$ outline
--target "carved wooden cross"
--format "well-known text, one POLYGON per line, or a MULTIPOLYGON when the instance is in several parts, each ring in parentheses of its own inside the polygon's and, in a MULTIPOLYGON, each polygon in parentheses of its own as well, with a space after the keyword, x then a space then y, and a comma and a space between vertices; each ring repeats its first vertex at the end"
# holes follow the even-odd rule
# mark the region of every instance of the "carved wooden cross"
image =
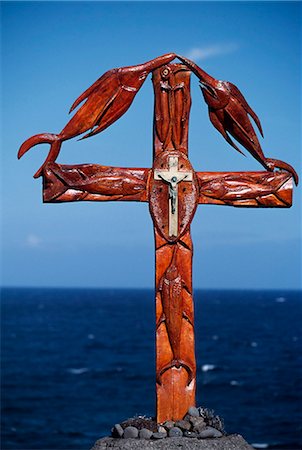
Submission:
POLYGON ((194 346, 194 323, 192 289, 192 255, 193 249, 190 232, 190 225, 198 204, 214 204, 241 207, 290 207, 292 202, 292 175, 286 171, 271 172, 267 171, 255 172, 195 172, 188 158, 188 124, 191 101, 190 94, 190 71, 185 64, 165 64, 153 70, 153 83, 155 95, 154 130, 154 162, 152 168, 123 168, 109 167, 91 164, 79 165, 61 165, 54 162, 47 162, 43 169, 43 202, 100 201, 116 200, 149 202, 150 211, 154 225, 156 256, 156 275, 155 284, 156 306, 156 381, 157 419, 159 423, 169 419, 174 420, 182 419, 189 407, 195 405, 196 369, 194 346))

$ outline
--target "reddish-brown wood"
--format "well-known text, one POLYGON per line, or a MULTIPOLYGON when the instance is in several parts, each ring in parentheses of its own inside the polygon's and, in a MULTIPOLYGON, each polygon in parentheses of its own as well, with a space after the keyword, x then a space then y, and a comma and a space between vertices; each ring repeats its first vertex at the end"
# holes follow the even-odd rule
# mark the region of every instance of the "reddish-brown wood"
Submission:
POLYGON ((292 204, 292 195, 293 187, 292 176, 289 172, 283 171, 275 172, 233 172, 229 173, 205 172, 197 172, 197 176, 199 183, 199 204, 218 204, 234 206, 257 207, 290 207, 292 204))
POLYGON ((52 144, 49 153, 44 163, 34 176, 36 178, 42 175, 43 168, 46 163, 55 161, 60 151, 62 142, 89 131, 82 139, 96 134, 102 131, 117 120, 129 109, 135 96, 141 87, 149 73, 158 67, 173 60, 175 56, 174 52, 159 57, 140 65, 109 70, 77 98, 71 107, 70 113, 85 100, 85 102, 76 113, 59 134, 44 133, 33 136, 24 142, 20 148, 18 154, 18 158, 22 157, 29 149, 38 144, 45 143, 52 144))
POLYGON ((153 172, 150 178, 149 199, 150 210, 155 229, 156 269, 155 291, 156 299, 156 383, 157 405, 157 422, 163 422, 168 419, 177 420, 182 419, 190 406, 195 405, 196 375, 196 366, 194 348, 194 329, 192 287, 192 257, 193 249, 190 233, 190 226, 198 201, 198 182, 187 156, 188 150, 188 122, 191 102, 190 93, 190 71, 184 66, 171 64, 153 71, 153 83, 155 95, 154 130, 154 159, 153 172), (175 158, 177 172, 182 173, 192 173, 192 181, 186 182, 185 179, 177 184, 178 218, 174 235, 169 234, 169 206, 169 192, 172 186, 162 179, 156 179, 156 173, 169 172, 170 158, 175 158))
POLYGON ((219 131, 229 144, 241 153, 241 151, 228 135, 230 134, 258 160, 263 165, 265 169, 272 171, 276 168, 284 169, 291 173, 294 179, 296 184, 298 184, 298 175, 292 166, 285 162, 275 159, 265 157, 258 139, 248 115, 252 117, 263 137, 262 127, 259 119, 247 102, 240 90, 233 84, 229 82, 215 79, 198 66, 192 61, 184 57, 178 56, 197 76, 200 81, 200 85, 204 99, 208 106, 210 119, 214 127, 219 131))
POLYGON ((50 202, 91 201, 108 201, 117 200, 140 201, 147 201, 147 181, 151 172, 150 169, 126 168, 120 168, 88 164, 68 166, 50 162, 44 166, 43 173, 43 202, 50 202))
MULTIPOLYGON (((85 201, 136 201, 145 202, 149 201, 146 189, 152 190, 153 181, 152 177, 152 169, 134 168, 121 168, 102 166, 95 164, 86 164, 69 166, 55 163, 46 163, 43 172, 43 199, 44 203, 58 202, 85 201)), ((272 172, 195 172, 198 182, 198 204, 212 204, 234 206, 257 207, 290 207, 292 203, 292 196, 293 186, 291 174, 285 171, 272 172)), ((167 227, 167 216, 157 214, 159 221, 158 230, 164 225, 167 227)), ((182 208, 188 209, 189 202, 183 201, 180 206, 181 217, 185 216, 182 208)), ((164 192, 168 196, 167 186, 162 186, 161 196, 164 192)), ((149 208, 156 208, 156 204, 153 197, 154 205, 149 208)))
POLYGON ((261 133, 260 121, 235 85, 214 79, 191 61, 179 56, 184 64, 169 64, 176 55, 172 53, 155 59, 142 65, 109 70, 79 97, 72 106, 71 111, 85 101, 73 117, 59 134, 38 134, 26 140, 19 149, 19 158, 33 146, 44 142, 51 143, 51 148, 48 157, 35 176, 43 175, 43 202, 99 201, 122 200, 148 202, 154 225, 156 265, 155 279, 156 315, 156 377, 157 421, 177 420, 182 418, 190 406, 195 405, 196 369, 194 346, 194 317, 192 291, 192 262, 193 248, 190 233, 190 225, 198 204, 215 204, 251 207, 290 207, 292 203, 292 176, 297 184, 298 178, 293 168, 286 162, 265 158, 248 115, 252 116, 261 133), (101 166, 96 164, 62 165, 54 163, 63 141, 87 132, 84 138, 101 132, 126 112, 149 72, 153 72, 153 84, 155 96, 154 117, 153 168, 122 168, 101 166), (231 145, 240 151, 230 138, 228 132, 251 153, 268 171, 227 173, 207 172, 195 172, 188 158, 188 123, 191 103, 190 90, 190 78, 191 70, 199 77, 205 101, 208 105, 211 122, 231 145), (284 169, 273 173, 274 167, 284 169))

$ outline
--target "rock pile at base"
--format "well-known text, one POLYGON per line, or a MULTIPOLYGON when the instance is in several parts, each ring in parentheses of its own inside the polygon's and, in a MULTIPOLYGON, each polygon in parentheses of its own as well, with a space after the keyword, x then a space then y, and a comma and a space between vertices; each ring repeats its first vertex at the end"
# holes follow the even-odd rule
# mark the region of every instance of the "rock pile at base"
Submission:
POLYGON ((95 442, 95 443, 91 450, 177 450, 255 450, 241 437, 243 436, 232 434, 234 435, 223 436, 219 438, 202 439, 181 437, 180 438, 156 439, 118 439, 110 437, 102 438, 95 442))
POLYGON ((219 438, 225 435, 222 419, 215 415, 213 411, 200 407, 197 408, 192 406, 182 420, 176 421, 167 421, 158 425, 154 419, 143 416, 138 416, 121 423, 122 424, 115 424, 111 431, 114 438, 133 439, 149 439, 158 440, 168 438, 178 438, 182 437, 204 439, 215 438, 219 438))

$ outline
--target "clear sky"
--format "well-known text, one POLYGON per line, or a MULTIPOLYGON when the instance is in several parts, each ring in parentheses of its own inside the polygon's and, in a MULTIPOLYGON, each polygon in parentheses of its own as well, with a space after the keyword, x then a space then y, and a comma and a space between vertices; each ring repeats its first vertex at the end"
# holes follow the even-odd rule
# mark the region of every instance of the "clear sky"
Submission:
MULTIPOLYGON (((2 233, 3 273, 2 286, 29 286, 152 287, 154 276, 154 255, 153 230, 147 204, 133 203, 96 203, 42 204, 41 179, 35 180, 31 177, 47 156, 49 145, 37 146, 18 162, 16 156, 20 144, 31 135, 43 132, 58 133, 69 120, 68 111, 75 98, 108 69, 141 63, 164 53, 173 51, 191 57, 214 77, 236 83, 261 120, 265 137, 261 142, 266 156, 285 160, 301 171, 301 3, 295 2, 2 2, 2 167, 3 228, 2 233)), ((300 288, 301 281, 301 185, 294 192, 294 206, 290 209, 238 209, 220 206, 199 206, 192 225, 194 244, 194 288, 300 288)), ((152 137, 153 95, 149 76, 128 112, 116 123, 99 135, 80 142, 75 139, 64 143, 58 162, 67 164, 92 163, 129 167, 150 167, 152 163, 152 137)), ((190 157, 195 170, 215 171, 262 170, 261 166, 247 153, 246 159, 229 146, 209 122, 207 110, 199 91, 197 79, 193 78, 190 130, 190 157)))

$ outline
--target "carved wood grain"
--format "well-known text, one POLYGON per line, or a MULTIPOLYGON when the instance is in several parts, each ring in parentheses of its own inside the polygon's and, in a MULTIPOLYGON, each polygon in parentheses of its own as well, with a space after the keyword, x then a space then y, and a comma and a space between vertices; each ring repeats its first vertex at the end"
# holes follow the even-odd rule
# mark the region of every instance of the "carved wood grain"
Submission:
POLYGON ((140 65, 109 70, 76 99, 70 110, 78 109, 59 134, 45 133, 35 135, 26 140, 21 146, 18 153, 19 158, 34 146, 43 143, 50 143, 50 150, 45 162, 34 177, 43 176, 43 202, 104 201, 132 201, 149 202, 150 210, 154 225, 156 258, 155 288, 156 304, 156 380, 157 422, 182 419, 189 407, 195 404, 196 370, 194 343, 194 314, 192 291, 192 260, 193 250, 190 232, 190 225, 198 204, 216 204, 240 207, 290 207, 292 203, 292 178, 298 184, 298 176, 293 167, 283 161, 265 157, 250 119, 250 115, 262 133, 260 121, 237 87, 231 83, 215 79, 205 72, 193 62, 178 55, 183 64, 170 64, 176 55, 172 52, 140 65), (82 139, 100 133, 117 120, 127 111, 150 71, 151 72, 155 96, 154 115, 154 160, 152 169, 106 167, 94 164, 62 165, 55 163, 63 142, 85 133, 82 139), (188 157, 188 123, 191 103, 190 90, 190 70, 198 76, 211 121, 214 126, 233 147, 241 151, 231 139, 230 134, 253 155, 270 172, 194 172, 188 157), (282 170, 278 172, 271 172, 277 168, 282 170))
POLYGON ((50 202, 95 201, 111 201, 115 200, 126 201, 147 201, 147 180, 150 173, 150 169, 108 167, 94 164, 68 165, 60 165, 56 163, 47 163, 43 171, 43 202, 50 202))
POLYGON ((199 204, 219 204, 240 207, 290 207, 292 204, 292 199, 293 183, 292 176, 289 172, 283 171, 271 172, 264 171, 260 172, 196 172, 199 183, 199 204))
MULTIPOLYGON (((152 170, 145 168, 120 168, 97 165, 98 164, 63 165, 55 163, 46 163, 43 174, 43 199, 44 203, 59 202, 86 201, 111 201, 115 200, 149 202, 147 193, 148 181, 152 175, 152 170)), ((292 207, 293 182, 291 174, 285 171, 270 172, 264 171, 257 172, 196 172, 199 188, 199 204, 212 204, 242 207, 292 207)), ((180 204, 186 204, 183 200, 180 204)), ((180 190, 179 196, 183 195, 180 190)))
MULTIPOLYGON (((196 373, 192 287, 192 255, 193 251, 190 233, 190 224, 194 214, 198 198, 196 195, 186 198, 189 202, 191 197, 194 204, 188 210, 188 216, 185 212, 187 207, 185 196, 196 188, 189 186, 188 191, 178 188, 179 216, 187 220, 184 233, 171 240, 167 235, 167 232, 163 232, 162 227, 167 227, 168 217, 168 205, 169 197, 167 187, 163 182, 153 182, 150 176, 150 209, 154 224, 156 256, 155 294, 156 298, 156 378, 157 422, 182 419, 189 407, 195 405, 196 373)), ((179 164, 186 165, 185 161, 188 150, 188 121, 191 103, 190 94, 190 73, 184 66, 177 64, 170 64, 153 72, 153 83, 155 95, 154 122, 154 153, 155 167, 161 162, 161 166, 167 168, 167 163, 163 154, 179 155, 179 164)))
POLYGON ((103 166, 94 164, 62 165, 52 162, 46 163, 43 168, 43 202, 100 201, 132 201, 149 202, 151 214, 154 224, 156 259, 155 287, 156 307, 156 384, 157 422, 182 419, 189 407, 195 404, 196 378, 196 369, 194 335, 194 312, 192 290, 192 262, 193 248, 190 233, 190 226, 197 204, 217 204, 233 206, 262 207, 290 207, 292 202, 292 175, 287 172, 240 172, 236 173, 194 172, 187 157, 188 151, 188 122, 191 104, 190 91, 190 71, 182 64, 170 64, 157 69, 153 73, 153 83, 155 95, 154 120, 154 164, 152 169, 142 168, 120 168, 103 166), (169 192, 168 185, 154 180, 154 170, 162 166, 167 170, 168 158, 172 155, 177 155, 180 167, 192 171, 192 181, 189 185, 180 181, 178 192, 179 221, 178 234, 172 238, 161 227, 168 227, 168 210, 169 192))

